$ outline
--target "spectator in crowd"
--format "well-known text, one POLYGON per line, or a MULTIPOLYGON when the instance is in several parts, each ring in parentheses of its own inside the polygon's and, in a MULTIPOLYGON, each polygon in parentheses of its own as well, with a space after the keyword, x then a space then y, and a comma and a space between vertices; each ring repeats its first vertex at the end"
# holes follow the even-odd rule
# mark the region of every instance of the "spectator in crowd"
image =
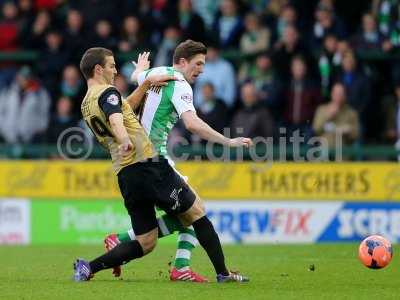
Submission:
POLYGON ((12 66, 7 67, 7 66, 0 68, 0 90, 9 85, 10 85, 14 78, 17 70, 16 67, 12 66))
POLYGON ((346 88, 347 100, 350 105, 357 111, 360 116, 363 116, 368 105, 370 101, 371 90, 370 87, 370 83, 368 79, 358 67, 357 69, 357 62, 353 52, 349 51, 344 54, 340 72, 338 77, 339 81, 343 83, 346 88))
POLYGON ((330 148, 335 147, 340 139, 343 145, 348 145, 354 142, 359 137, 359 124, 357 112, 348 105, 346 101, 346 90, 344 85, 340 83, 333 84, 331 95, 331 99, 329 103, 320 105, 316 112, 313 123, 313 127, 315 134, 324 140, 330 148))
POLYGON ((87 0, 83 1, 77 0, 70 1, 70 8, 75 9, 82 12, 84 21, 85 27, 88 28, 89 32, 93 32, 95 29, 99 20, 105 20, 110 23, 110 27, 114 27, 120 20, 124 12, 120 10, 118 6, 121 1, 100 0, 87 0))
POLYGON ((337 50, 334 57, 334 64, 337 66, 341 67, 344 55, 348 52, 351 52, 352 50, 352 49, 348 41, 344 40, 338 40, 337 45, 337 50))
MULTIPOLYGON (((23 22, 19 19, 18 14, 18 9, 16 5, 8 0, 3 2, 5 3, 0 2, 1 11, 0 22, 0 51, 13 51, 19 48, 18 31, 25 27, 25 21, 23 22)), ((10 84, 13 79, 14 79, 16 71, 16 67, 12 64, 8 64, 0 63, 0 89, 10 84)))
POLYGON ((166 16, 165 7, 170 3, 175 3, 175 1, 158 1, 138 0, 140 1, 135 1, 134 8, 130 11, 134 12, 141 22, 141 27, 142 31, 147 38, 148 36, 150 41, 153 46, 158 46, 160 42, 162 37, 162 33, 164 29, 171 20, 170 16, 166 16))
POLYGON ((257 56, 255 64, 247 65, 243 67, 241 71, 240 78, 242 82, 247 81, 253 82, 257 90, 258 95, 260 102, 267 106, 267 107, 273 115, 276 121, 280 118, 279 105, 282 90, 282 86, 281 82, 277 76, 272 63, 271 56, 268 52, 264 52, 257 56))
POLYGON ((181 30, 182 34, 182 40, 191 39, 203 42, 205 41, 205 28, 203 19, 195 12, 193 11, 192 4, 192 0, 178 0, 178 6, 176 19, 181 30))
POLYGON ((331 11, 333 13, 334 17, 336 17, 334 9, 334 0, 319 0, 317 5, 316 7, 317 11, 318 9, 327 10, 331 11))
POLYGON ((140 49, 146 48, 146 43, 142 34, 140 21, 137 17, 133 16, 126 16, 123 21, 122 30, 118 46, 119 51, 124 52, 129 52, 137 49, 138 48, 142 48, 140 49))
POLYGON ((8 1, 3 4, 2 9, 2 17, 0 20, 0 51, 10 51, 14 50, 18 48, 18 33, 19 29, 18 18, 18 9, 14 2, 8 1))
POLYGON ((63 0, 35 0, 35 8, 39 10, 46 10, 50 11, 55 9, 59 4, 63 2, 63 0))
POLYGON ((363 15, 362 20, 362 26, 361 31, 353 37, 351 41, 352 47, 358 51, 373 50, 377 50, 381 49, 384 39, 383 35, 378 31, 377 25, 373 15, 368 13, 363 15))
POLYGON ((199 117, 212 127, 214 129, 220 133, 223 133, 223 129, 224 129, 228 122, 228 111, 226 106, 224 102, 220 99, 216 97, 214 87, 211 82, 206 82, 202 87, 202 92, 204 101, 197 111, 199 117))
POLYGON ((270 45, 270 31, 265 27, 261 25, 258 16, 254 13, 248 13, 245 17, 245 31, 242 36, 240 42, 240 49, 243 54, 255 54, 268 49, 270 45))
POLYGON ((398 6, 399 5, 398 1, 386 0, 373 0, 373 11, 375 16, 378 21, 379 30, 386 38, 390 38, 392 44, 395 45, 400 46, 400 14, 398 6))
MULTIPOLYGON (((275 39, 277 35, 277 27, 276 25, 278 21, 277 21, 281 16, 283 9, 290 4, 288 0, 270 0, 263 6, 265 7, 263 11, 264 18, 264 22, 271 28, 274 28, 274 32, 272 32, 274 36, 275 39)), ((281 33, 283 33, 283 29, 281 33)))
POLYGON ((18 8, 19 12, 19 20, 20 20, 24 23, 25 23, 29 24, 33 22, 35 13, 32 0, 18 0, 17 3, 18 8))
POLYGON ((399 5, 398 1, 382 0, 374 0, 374 11, 376 16, 379 23, 378 27, 380 32, 384 37, 383 47, 382 47, 385 52, 389 52, 400 47, 400 14, 399 5))
POLYGON ((117 40, 112 34, 112 30, 113 30, 112 26, 110 22, 104 19, 103 20, 99 20, 96 24, 95 28, 95 32, 90 44, 90 47, 103 47, 111 50, 114 51, 117 49, 117 40))
POLYGON ((214 31, 217 35, 222 49, 237 48, 239 45, 240 37, 242 33, 243 29, 243 22, 241 16, 239 15, 237 2, 234 0, 222 0, 220 7, 220 15, 216 19, 214 25, 214 31))
POLYGON ((286 28, 282 37, 275 45, 275 49, 273 57, 274 64, 278 72, 280 77, 285 81, 289 80, 290 76, 290 64, 293 58, 297 55, 301 55, 306 58, 308 65, 312 64, 311 61, 312 60, 308 53, 307 48, 300 42, 298 30, 292 25, 288 25, 286 28))
POLYGON ((258 14, 263 14, 266 9, 267 4, 271 1, 269 0, 259 0, 253 1, 249 0, 245 0, 241 2, 244 2, 245 4, 247 9, 248 9, 258 14))
POLYGON ((40 52, 40 56, 38 62, 38 73, 44 85, 49 92, 52 98, 55 99, 57 98, 58 94, 59 81, 63 70, 68 61, 68 54, 63 48, 63 38, 61 34, 55 30, 51 30, 46 36, 46 48, 40 52))
POLYGON ((236 137, 245 135, 251 138, 259 137, 263 137, 265 138, 273 136, 274 129, 273 118, 269 112, 260 102, 255 85, 251 82, 247 82, 242 86, 240 91, 241 97, 241 103, 243 104, 243 108, 239 109, 234 115, 231 124, 231 133, 232 137, 236 137))
POLYGON ((51 117, 48 129, 46 133, 46 142, 51 143, 56 143, 60 135, 66 130, 72 127, 77 127, 78 121, 75 114, 73 114, 73 105, 71 99, 65 96, 61 96, 58 100, 56 104, 56 110, 55 114, 51 117))
MULTIPOLYGON (((399 111, 400 105, 400 80, 399 82, 395 82, 394 87, 394 91, 383 96, 382 101, 382 111, 384 116, 383 125, 383 129, 382 138, 383 142, 392 144, 399 140, 400 140, 400 109, 399 111)), ((400 142, 398 142, 397 145, 400 146, 400 142)))
POLYGON ((321 3, 317 8, 315 14, 315 18, 316 20, 314 24, 312 38, 312 43, 313 47, 320 47, 324 38, 327 34, 332 34, 336 36, 341 39, 346 37, 346 32, 343 24, 339 18, 335 17, 333 9, 325 4, 321 3))
POLYGON ((64 68, 60 88, 61 96, 68 97, 72 102, 72 107, 75 113, 80 114, 80 105, 85 95, 85 86, 79 71, 75 65, 69 65, 64 68))
POLYGON ((289 26, 293 26, 297 28, 297 15, 296 11, 293 6, 289 5, 284 5, 286 6, 283 6, 274 26, 275 31, 274 34, 274 38, 277 39, 281 39, 288 25, 289 26))
POLYGON ((278 15, 282 12, 283 8, 289 4, 290 0, 268 0, 266 6, 266 10, 268 11, 275 16, 280 16, 278 15))
POLYGON ((327 99, 330 95, 331 86, 337 75, 340 69, 341 61, 340 54, 338 48, 339 43, 336 36, 328 34, 324 39, 322 51, 319 55, 318 60, 319 73, 321 80, 321 89, 323 97, 327 99))
POLYGON ((208 31, 211 30, 214 22, 214 18, 216 15, 221 2, 221 0, 203 0, 201 1, 192 1, 193 9, 198 15, 202 17, 203 20, 205 25, 205 29, 208 31))
POLYGON ((198 107, 202 105, 203 99, 201 91, 203 85, 207 82, 212 82, 215 88, 216 97, 221 99, 230 110, 235 105, 236 82, 235 73, 232 64, 220 56, 219 47, 215 44, 210 44, 208 48, 206 62, 203 73, 201 74, 196 83, 194 93, 194 104, 198 107))
POLYGON ((46 35, 50 28, 51 24, 51 19, 50 14, 46 11, 40 11, 36 16, 31 27, 25 28, 24 32, 21 33, 20 38, 20 42, 24 48, 35 50, 41 50, 45 48, 46 42, 46 35))
POLYGON ((303 57, 297 56, 293 58, 291 65, 291 78, 289 82, 289 86, 285 89, 283 98, 284 102, 284 124, 287 129, 287 135, 291 137, 296 130, 300 131, 300 135, 304 136, 307 141, 311 134, 311 123, 313 119, 315 110, 321 101, 321 97, 320 90, 317 84, 309 77, 306 63, 303 57))
POLYGON ((49 118, 50 99, 47 92, 33 76, 31 70, 27 67, 22 67, 17 74, 15 79, 11 86, 0 91, 0 134, 7 143, 13 144, 22 142, 23 143, 33 142, 35 138, 44 133, 48 126, 49 118))
POLYGON ((181 34, 179 28, 178 28, 174 26, 168 26, 164 31, 164 35, 159 48, 158 49, 157 54, 154 61, 154 65, 157 66, 163 66, 171 64, 173 57, 173 53, 181 38, 181 34))
POLYGON ((67 13, 66 24, 63 34, 64 34, 64 40, 66 45, 68 45, 68 50, 71 63, 79 64, 80 59, 82 55, 87 47, 87 36, 85 31, 83 27, 83 19, 82 15, 79 11, 74 9, 70 9, 67 13))

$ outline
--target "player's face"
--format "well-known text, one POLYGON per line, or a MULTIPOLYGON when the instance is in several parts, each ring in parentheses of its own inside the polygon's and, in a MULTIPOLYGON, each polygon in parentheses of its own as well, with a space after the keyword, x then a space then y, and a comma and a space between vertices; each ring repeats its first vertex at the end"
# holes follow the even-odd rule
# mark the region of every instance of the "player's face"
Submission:
POLYGON ((207 57, 203 54, 197 54, 189 61, 185 61, 183 68, 183 72, 186 80, 190 83, 193 83, 196 79, 203 71, 205 63, 205 58, 207 57))
POLYGON ((115 61, 113 56, 107 56, 105 59, 105 63, 103 69, 102 67, 103 74, 102 74, 107 84, 114 84, 114 79, 117 73, 115 61))

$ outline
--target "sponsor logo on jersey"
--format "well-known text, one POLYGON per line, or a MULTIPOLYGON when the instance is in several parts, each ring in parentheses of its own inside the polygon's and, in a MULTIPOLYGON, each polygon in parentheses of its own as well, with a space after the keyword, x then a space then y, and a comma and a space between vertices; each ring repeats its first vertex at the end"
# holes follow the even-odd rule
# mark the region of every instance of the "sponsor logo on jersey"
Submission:
POLYGON ((114 105, 118 105, 119 101, 119 97, 115 94, 112 94, 108 96, 107 101, 109 104, 114 105))
POLYGON ((192 103, 193 99, 192 100, 192 95, 188 93, 184 93, 186 94, 181 95, 181 99, 185 102, 189 104, 192 103))

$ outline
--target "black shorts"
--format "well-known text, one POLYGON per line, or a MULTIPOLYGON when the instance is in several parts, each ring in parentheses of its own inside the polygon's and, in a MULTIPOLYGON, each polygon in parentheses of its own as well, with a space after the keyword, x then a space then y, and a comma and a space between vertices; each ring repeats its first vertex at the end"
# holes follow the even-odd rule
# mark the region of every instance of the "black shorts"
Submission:
POLYGON ((121 192, 124 199, 125 206, 131 218, 132 226, 136 235, 144 234, 157 227, 157 223, 155 209, 155 205, 163 210, 168 214, 177 215, 186 212, 194 203, 196 196, 182 178, 178 175, 165 158, 161 157, 143 162, 136 163, 123 168, 118 174, 118 181, 121 192))

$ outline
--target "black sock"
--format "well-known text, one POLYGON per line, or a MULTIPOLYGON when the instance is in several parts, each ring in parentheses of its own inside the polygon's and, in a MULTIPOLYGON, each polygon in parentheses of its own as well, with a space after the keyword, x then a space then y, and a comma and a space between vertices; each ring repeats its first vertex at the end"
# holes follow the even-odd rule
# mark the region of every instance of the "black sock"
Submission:
POLYGON ((89 263, 90 265, 91 271, 93 274, 101 270, 119 266, 128 262, 133 259, 142 257, 144 255, 143 250, 140 244, 136 239, 132 241, 126 242, 118 244, 115 248, 103 255, 95 259, 89 263))
POLYGON ((193 227, 200 244, 206 251, 214 267, 217 274, 230 275, 225 265, 224 256, 218 235, 217 235, 212 224, 206 216, 204 216, 192 224, 193 227))

